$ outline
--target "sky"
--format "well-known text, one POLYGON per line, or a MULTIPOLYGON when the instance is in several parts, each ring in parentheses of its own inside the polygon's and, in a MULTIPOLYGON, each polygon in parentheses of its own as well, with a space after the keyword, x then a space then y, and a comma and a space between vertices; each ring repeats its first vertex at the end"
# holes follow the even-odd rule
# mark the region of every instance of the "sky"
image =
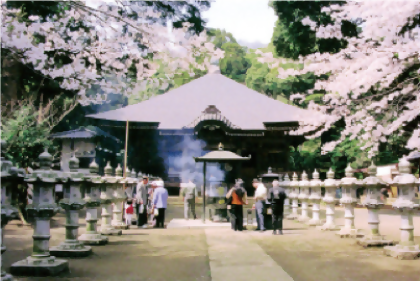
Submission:
MULTIPOLYGON (((213 0, 208 10, 202 12, 202 18, 207 21, 206 27, 224 29, 232 34, 239 44, 252 48, 258 48, 267 46, 271 40, 273 30, 277 17, 274 13, 274 10, 268 6, 268 0, 213 0)), ((93 0, 86 0, 88 6, 95 7, 101 2, 93 0)))
POLYGON ((202 13, 202 18, 207 19, 207 27, 224 29, 232 34, 237 41, 242 45, 252 48, 267 46, 271 39, 273 33, 273 29, 277 18, 272 8, 268 7, 268 0, 217 0, 212 2, 209 10, 202 13))

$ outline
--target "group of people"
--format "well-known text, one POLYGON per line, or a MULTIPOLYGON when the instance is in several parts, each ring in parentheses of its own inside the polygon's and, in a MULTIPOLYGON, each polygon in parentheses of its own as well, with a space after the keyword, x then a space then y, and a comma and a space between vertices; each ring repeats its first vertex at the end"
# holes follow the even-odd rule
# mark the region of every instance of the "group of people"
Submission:
MULTIPOLYGON (((283 223, 283 210, 284 202, 287 196, 284 188, 280 186, 279 181, 276 180, 272 182, 273 187, 268 190, 259 180, 255 179, 253 181, 253 187, 256 189, 254 195, 255 203, 253 207, 256 213, 257 227, 256 231, 264 232, 266 230, 264 224, 264 210, 266 210, 266 202, 271 204, 273 231, 274 235, 278 234, 282 235, 283 223)), ((231 224, 233 231, 243 231, 243 205, 248 205, 248 201, 246 191, 243 186, 243 180, 238 180, 234 187, 230 189, 226 196, 228 200, 228 209, 230 209, 231 224)))
MULTIPOLYGON (((168 192, 164 187, 164 182, 160 179, 154 181, 149 184, 149 180, 147 176, 143 176, 142 181, 139 182, 136 187, 129 196, 126 205, 126 218, 127 224, 131 225, 132 214, 135 212, 137 217, 137 226, 140 228, 147 228, 150 220, 152 226, 159 228, 164 228, 165 214, 168 198, 168 192)), ((280 186, 279 181, 275 180, 272 182, 273 187, 268 190, 259 180, 254 179, 252 184, 255 189, 254 197, 255 203, 253 207, 255 211, 257 223, 257 230, 262 232, 266 230, 264 223, 264 212, 267 208, 266 203, 271 204, 271 211, 273 230, 273 234, 282 234, 284 200, 287 196, 284 188, 280 186)), ((243 231, 243 205, 248 205, 248 200, 246 191, 243 186, 243 181, 239 179, 226 195, 232 229, 236 231, 243 231)), ((197 195, 197 189, 195 184, 191 180, 181 188, 181 193, 184 204, 184 217, 187 221, 191 217, 196 220, 195 206, 197 195)))
POLYGON ((165 216, 165 212, 167 207, 168 195, 167 189, 165 189, 163 180, 161 179, 154 181, 149 184, 149 178, 143 175, 142 179, 132 191, 132 194, 128 194, 128 199, 126 205, 126 224, 131 225, 132 216, 135 210, 137 218, 137 226, 140 228, 147 228, 150 220, 152 226, 156 228, 164 228, 165 216))

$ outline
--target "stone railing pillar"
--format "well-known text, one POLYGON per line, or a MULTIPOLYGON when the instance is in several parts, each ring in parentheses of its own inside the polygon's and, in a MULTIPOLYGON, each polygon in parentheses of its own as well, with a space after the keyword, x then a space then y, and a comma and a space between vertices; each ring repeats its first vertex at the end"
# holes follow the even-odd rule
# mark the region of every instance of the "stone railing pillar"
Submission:
POLYGON ((113 218, 111 223, 114 228, 119 229, 128 229, 128 225, 122 220, 123 204, 127 198, 127 197, 123 189, 123 184, 127 184, 128 180, 125 178, 123 178, 123 172, 121 167, 119 163, 116 169, 116 177, 117 181, 113 186, 113 201, 114 205, 113 212, 113 218))
POLYGON ((292 200, 292 212, 287 218, 287 219, 292 220, 294 220, 298 218, 298 204, 299 188, 299 184, 298 177, 296 173, 294 173, 293 176, 292 181, 291 181, 289 186, 293 189, 292 190, 289 196, 292 200))
POLYGON ((50 221, 57 208, 54 197, 55 184, 66 182, 67 178, 63 178, 60 174, 55 171, 51 170, 52 157, 46 149, 39 157, 40 169, 36 170, 24 180, 33 185, 33 202, 27 206, 28 213, 33 215, 35 219, 33 239, 33 251, 31 256, 25 259, 12 264, 11 269, 12 274, 23 276, 35 276, 56 275, 64 271, 68 270, 69 266, 67 260, 58 259, 50 255, 49 245, 50 235, 50 221))
POLYGON ((101 218, 102 216, 101 227, 101 233, 104 235, 121 235, 122 231, 114 228, 111 223, 112 212, 113 192, 113 187, 118 181, 116 178, 112 176, 112 168, 110 165, 110 161, 105 168, 105 176, 102 178, 104 182, 102 186, 101 193, 102 207, 102 211, 101 218))
POLYGON ((290 207, 290 198, 289 200, 290 192, 290 180, 288 174, 285 174, 284 180, 280 182, 280 184, 285 190, 287 197, 285 200, 284 205, 284 217, 286 217, 286 218, 291 214, 290 207))
POLYGON ((308 221, 307 225, 312 226, 318 226, 322 225, 322 222, 320 218, 320 203, 322 198, 321 197, 321 190, 322 182, 319 178, 319 173, 315 170, 313 174, 313 179, 310 181, 311 193, 309 197, 309 201, 313 202, 312 209, 312 219, 308 221))
POLYGON ((298 217, 298 221, 301 222, 305 223, 309 221, 311 219, 308 215, 308 207, 309 191, 310 183, 308 180, 308 176, 304 170, 301 177, 302 180, 299 182, 300 192, 298 199, 300 199, 302 207, 301 210, 301 216, 298 217))
POLYGON ((329 231, 335 231, 339 230, 335 223, 335 205, 336 201, 335 196, 335 192, 338 185, 339 187, 339 183, 338 181, 334 179, 334 174, 335 175, 331 168, 330 169, 327 173, 327 178, 324 182, 323 184, 325 188, 325 194, 323 200, 326 204, 326 221, 322 226, 318 226, 317 229, 329 231))
POLYGON ((396 176, 393 182, 398 187, 399 193, 397 200, 393 203, 392 207, 401 214, 401 223, 400 228, 401 232, 400 241, 397 245, 384 247, 384 251, 385 255, 394 257, 401 260, 410 260, 420 258, 420 247, 414 241, 414 236, 413 213, 419 206, 419 204, 414 203, 413 199, 415 198, 415 190, 418 184, 417 179, 411 172, 411 166, 405 157, 400 160, 398 167, 400 175, 396 176))
POLYGON ((4 243, 4 228, 7 224, 13 215, 17 213, 16 209, 12 207, 10 200, 14 181, 13 177, 18 175, 13 175, 11 171, 13 169, 11 161, 6 160, 3 154, 6 149, 6 142, 2 140, 1 143, 1 157, 0 161, 1 169, 1 231, 0 235, 1 243, 1 276, 1 280, 8 281, 14 280, 12 275, 6 273, 3 268, 3 254, 6 250, 4 243))
POLYGON ((379 224, 380 224, 378 212, 380 208, 384 205, 380 198, 380 192, 381 188, 386 186, 387 184, 380 179, 380 178, 376 176, 377 172, 377 168, 373 163, 368 169, 369 176, 363 180, 363 185, 367 188, 367 192, 366 197, 363 204, 368 210, 368 222, 371 231, 362 238, 357 240, 357 243, 365 248, 369 246, 394 245, 394 241, 385 239, 385 237, 379 233, 379 224))
POLYGON ((99 171, 99 167, 94 159, 89 167, 90 173, 87 177, 87 181, 85 185, 85 195, 84 200, 86 204, 86 232, 78 237, 79 241, 87 245, 103 245, 108 243, 108 237, 101 235, 97 230, 98 212, 97 208, 101 206, 101 201, 100 197, 101 187, 104 181, 98 173, 99 171))
POLYGON ((81 195, 82 186, 85 182, 85 175, 79 172, 78 173, 79 165, 79 161, 74 155, 69 161, 70 172, 66 173, 68 177, 68 182, 64 186, 64 198, 59 203, 61 207, 65 210, 66 216, 66 225, 65 223, 66 232, 65 241, 61 243, 58 246, 50 248, 51 255, 52 254, 59 257, 86 257, 92 253, 91 247, 85 245, 78 240, 79 218, 79 210, 84 209, 85 203, 81 195))
POLYGON ((354 176, 353 170, 350 165, 345 169, 346 177, 342 178, 340 185, 341 185, 342 189, 342 197, 339 202, 344 206, 345 210, 344 219, 345 217, 345 225, 336 234, 342 238, 347 237, 359 238, 365 236, 360 230, 356 229, 354 221, 355 221, 355 217, 354 208, 358 201, 356 193, 357 188, 363 184, 359 181, 354 176))

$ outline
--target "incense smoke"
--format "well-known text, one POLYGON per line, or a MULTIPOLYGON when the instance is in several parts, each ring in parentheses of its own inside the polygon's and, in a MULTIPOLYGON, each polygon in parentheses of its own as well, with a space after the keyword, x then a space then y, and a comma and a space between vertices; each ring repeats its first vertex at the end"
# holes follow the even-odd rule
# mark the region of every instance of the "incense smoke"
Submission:
MULTIPOLYGON (((173 138, 166 139, 171 143, 170 151, 164 151, 163 149, 159 149, 160 156, 164 159, 166 171, 167 171, 168 175, 178 175, 182 183, 186 183, 190 180, 194 181, 199 189, 203 183, 203 163, 196 163, 193 157, 197 157, 202 156, 211 151, 206 151, 203 149, 206 145, 204 141, 200 140, 196 140, 189 136, 184 136, 181 142, 175 142, 173 138)), ((225 172, 220 168, 220 164, 207 163, 206 172, 206 180, 209 180, 211 176, 217 179, 215 180, 223 181, 225 177, 225 172)))

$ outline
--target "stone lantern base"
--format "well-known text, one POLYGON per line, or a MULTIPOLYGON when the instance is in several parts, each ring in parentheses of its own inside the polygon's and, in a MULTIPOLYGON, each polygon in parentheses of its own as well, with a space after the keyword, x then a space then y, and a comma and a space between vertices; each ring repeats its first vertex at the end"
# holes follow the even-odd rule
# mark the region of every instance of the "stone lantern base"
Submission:
POLYGON ((305 225, 312 226, 322 226, 325 222, 325 220, 317 219, 311 219, 305 223, 307 224, 305 225))
POLYGON ((292 213, 285 218, 289 220, 294 220, 298 219, 299 215, 297 214, 292 213))
POLYGON ((324 231, 337 231, 341 229, 336 225, 334 224, 329 224, 325 223, 325 224, 321 226, 317 226, 316 229, 324 231))
POLYGON ((79 236, 78 240, 82 243, 86 245, 104 245, 108 243, 108 237, 105 236, 98 233, 92 234, 86 233, 79 236))
POLYGON ((60 246, 52 247, 50 249, 50 254, 59 257, 84 257, 88 256, 92 254, 92 250, 90 246, 85 246, 84 244, 80 243, 68 243, 64 242, 59 245, 60 246))
POLYGON ((335 234, 342 238, 349 238, 347 237, 356 238, 360 238, 364 237, 364 233, 359 229, 351 228, 347 228, 343 227, 343 228, 335 234))
POLYGON ((112 224, 115 229, 118 230, 116 229, 121 230, 125 230, 129 229, 129 225, 128 225, 124 223, 114 223, 112 224))
POLYGON ((67 260, 57 259, 53 256, 49 256, 48 258, 35 258, 30 256, 27 259, 19 261, 11 265, 11 273, 16 276, 53 276, 57 275, 62 272, 69 271, 69 264, 67 260))
POLYGON ((102 235, 122 235, 122 230, 113 228, 108 228, 102 229, 102 227, 100 231, 102 235))
POLYGON ((384 247, 384 254, 398 259, 401 260, 410 260, 419 259, 420 257, 420 249, 419 245, 404 246, 399 244, 395 246, 388 246, 384 247))
POLYGON ((385 239, 385 236, 379 235, 365 235, 363 238, 359 239, 357 239, 357 244, 358 244, 366 248, 368 247, 377 246, 391 246, 395 244, 395 241, 385 239))

